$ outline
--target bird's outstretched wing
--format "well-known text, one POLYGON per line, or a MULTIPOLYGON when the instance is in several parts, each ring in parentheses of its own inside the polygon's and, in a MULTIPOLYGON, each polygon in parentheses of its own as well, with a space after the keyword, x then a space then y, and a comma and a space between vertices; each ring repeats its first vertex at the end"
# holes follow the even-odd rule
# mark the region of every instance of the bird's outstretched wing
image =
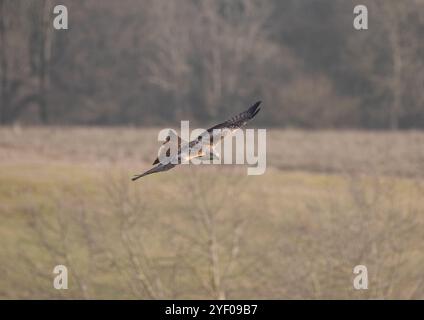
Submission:
POLYGON ((233 117, 222 123, 216 125, 212 127, 206 131, 211 132, 215 129, 230 129, 232 130, 241 128, 243 126, 250 120, 260 111, 260 107, 261 101, 258 101, 247 110, 233 117))
POLYGON ((133 176, 132 181, 134 181, 138 179, 147 175, 159 172, 166 171, 176 166, 175 165, 170 163, 166 164, 159 163, 158 165, 145 172, 141 174, 135 175, 133 176))
POLYGON ((258 101, 245 111, 233 117, 222 123, 216 125, 210 128, 203 134, 199 136, 196 142, 201 141, 205 136, 210 138, 210 144, 213 145, 217 144, 219 141, 227 136, 233 134, 237 130, 244 126, 250 120, 260 111, 260 107, 261 101, 258 101), (214 133, 217 132, 217 134, 214 133))

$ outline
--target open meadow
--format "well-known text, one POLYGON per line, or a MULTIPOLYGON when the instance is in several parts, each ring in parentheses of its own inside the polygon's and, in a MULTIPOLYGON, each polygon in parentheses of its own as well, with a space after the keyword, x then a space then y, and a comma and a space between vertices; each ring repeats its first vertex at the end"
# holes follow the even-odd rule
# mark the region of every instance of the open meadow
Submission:
POLYGON ((157 152, 157 129, 81 127, 0 127, 0 298, 30 298, 171 299, 265 299, 334 298, 347 299, 413 299, 424 299, 424 133, 417 131, 392 132, 384 131, 332 131, 268 130, 266 173, 260 176, 247 176, 245 166, 182 166, 132 182, 130 177, 149 168, 157 152), (54 265, 65 264, 69 271, 69 290, 55 290, 52 285, 54 265), (354 266, 361 264, 368 267, 369 290, 354 290, 352 283, 354 266))

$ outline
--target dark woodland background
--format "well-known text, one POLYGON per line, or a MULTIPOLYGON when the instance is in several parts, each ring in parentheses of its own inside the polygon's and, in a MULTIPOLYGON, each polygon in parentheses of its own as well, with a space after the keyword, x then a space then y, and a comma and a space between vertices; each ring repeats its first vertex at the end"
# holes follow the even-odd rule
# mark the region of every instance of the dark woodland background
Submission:
POLYGON ((356 128, 391 129, 424 128, 424 74, 422 70, 424 62, 424 0, 382 1, 277 0, 259 1, 182 0, 178 1, 154 0, 53 1, 49 0, 0 0, 0 124, 128 125, 153 126, 185 119, 210 124, 242 110, 255 101, 263 99, 265 111, 258 121, 265 126, 316 128, 356 128), (353 7, 358 4, 366 4, 369 10, 369 31, 358 31, 353 28, 353 7), (58 4, 67 5, 69 15, 69 30, 55 30, 52 25, 53 7, 58 4))

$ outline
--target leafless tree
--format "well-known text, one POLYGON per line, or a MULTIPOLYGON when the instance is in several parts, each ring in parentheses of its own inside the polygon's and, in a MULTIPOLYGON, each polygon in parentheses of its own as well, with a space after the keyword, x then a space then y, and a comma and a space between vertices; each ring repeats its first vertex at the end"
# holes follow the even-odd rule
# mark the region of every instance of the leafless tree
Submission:
POLYGON ((39 56, 38 77, 39 85, 38 83, 39 97, 39 112, 41 121, 45 124, 49 122, 48 101, 49 79, 49 68, 51 57, 53 30, 51 19, 53 8, 52 1, 48 0, 42 0, 40 11, 41 19, 40 17, 39 46, 39 56))

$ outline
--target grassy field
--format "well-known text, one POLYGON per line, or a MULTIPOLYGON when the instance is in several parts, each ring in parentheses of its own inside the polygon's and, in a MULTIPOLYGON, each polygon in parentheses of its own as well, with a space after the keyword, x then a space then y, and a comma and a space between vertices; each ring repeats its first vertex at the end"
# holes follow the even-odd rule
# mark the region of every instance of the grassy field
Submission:
POLYGON ((2 240, 0 250, 0 298, 129 298, 140 299, 163 298, 226 298, 230 299, 269 298, 275 299, 314 298, 370 299, 390 298, 411 299, 424 298, 424 232, 424 133, 411 131, 398 133, 385 132, 269 130, 268 135, 267 172, 261 176, 247 176, 245 166, 180 166, 168 172, 147 177, 135 182, 129 181, 132 174, 147 170, 157 151, 157 129, 115 128, 0 128, 0 236, 2 240), (52 285, 54 265, 65 264, 69 271, 69 290, 55 290, 52 285), (353 267, 360 264, 368 267, 369 290, 353 289, 353 267))

